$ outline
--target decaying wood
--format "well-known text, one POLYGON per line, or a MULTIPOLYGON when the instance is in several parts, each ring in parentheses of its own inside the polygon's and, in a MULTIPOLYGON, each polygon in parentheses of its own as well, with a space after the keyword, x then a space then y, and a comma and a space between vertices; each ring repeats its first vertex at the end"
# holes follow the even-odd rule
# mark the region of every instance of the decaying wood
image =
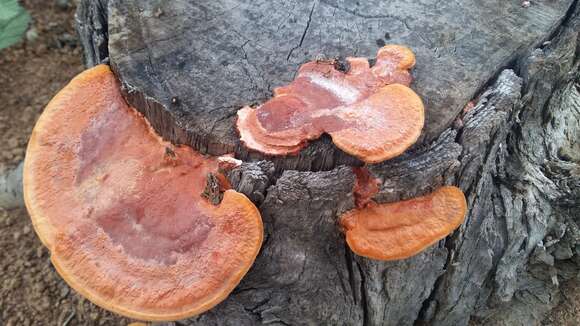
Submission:
POLYGON ((536 323, 559 301, 558 283, 576 276, 579 270, 580 220, 580 129, 579 52, 580 8, 577 1, 538 1, 523 9, 518 1, 485 2, 391 1, 346 2, 340 1, 286 2, 190 1, 158 2, 104 0, 81 2, 77 19, 89 65, 104 59, 106 55, 97 41, 107 37, 101 24, 108 24, 110 60, 123 84, 129 101, 138 107, 164 137, 213 154, 234 150, 246 162, 228 173, 231 184, 258 204, 266 227, 265 242, 254 266, 229 298, 207 313, 178 324, 192 325, 319 324, 344 325, 466 325, 471 318, 490 325, 528 325, 536 323), (443 184, 459 185, 468 197, 469 212, 464 224, 451 236, 413 258, 395 262, 379 262, 352 255, 337 224, 338 215, 354 206, 352 160, 339 153, 326 138, 312 144, 299 156, 272 160, 246 152, 237 145, 232 129, 234 112, 242 105, 269 97, 271 88, 286 83, 300 63, 320 53, 328 56, 372 54, 387 32, 391 42, 408 44, 419 56, 414 87, 425 100, 429 116, 423 141, 398 158, 368 167, 382 182, 376 201, 387 202, 421 195, 443 184))
MULTIPOLYGON (((425 101, 427 108, 424 140, 431 141, 447 128, 459 112, 501 68, 509 64, 523 51, 540 44, 559 26, 573 0, 557 1, 539 1, 529 8, 523 8, 518 1, 407 1, 339 1, 335 0, 311 1, 243 1, 239 0, 189 1, 108 0, 106 34, 103 26, 107 1, 101 0, 79 7, 80 32, 90 45, 85 47, 87 63, 109 54, 112 67, 121 79, 128 101, 144 113, 161 135, 177 143, 185 143, 202 152, 214 155, 235 152, 239 158, 256 160, 265 158, 240 146, 233 123, 236 111, 243 105, 262 102, 271 96, 272 89, 290 82, 300 64, 308 60, 349 56, 373 56, 380 45, 387 43, 398 43, 410 46, 416 54, 419 64, 414 72, 415 82, 412 86, 425 101), (108 53, 102 46, 102 37, 108 37, 108 53)), ((340 164, 353 165, 359 161, 336 149, 327 138, 314 142, 298 156, 271 159, 279 169, 314 170, 328 170, 340 164)))
POLYGON ((86 66, 93 66, 102 62, 108 57, 108 35, 107 12, 107 0, 96 0, 94 1, 86 1, 78 6, 75 16, 75 20, 76 26, 84 52, 84 61, 86 66))

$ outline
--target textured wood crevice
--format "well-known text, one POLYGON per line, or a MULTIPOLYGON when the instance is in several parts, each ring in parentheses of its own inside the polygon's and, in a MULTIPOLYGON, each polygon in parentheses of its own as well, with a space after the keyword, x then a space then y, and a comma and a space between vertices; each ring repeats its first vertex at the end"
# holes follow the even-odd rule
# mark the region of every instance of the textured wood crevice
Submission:
POLYGON ((85 66, 91 67, 103 62, 108 58, 108 24, 107 9, 108 0, 96 0, 94 1, 85 1, 78 6, 75 15, 75 19, 76 27, 83 50, 84 60, 85 66))
MULTIPOLYGON (((504 57, 501 64, 472 69, 472 61, 448 69, 478 76, 475 81, 448 81, 438 66, 454 58, 464 58, 462 51, 479 51, 478 59, 497 49, 485 40, 476 40, 472 48, 454 48, 455 41, 440 39, 445 46, 425 46, 419 39, 428 42, 448 34, 415 29, 418 22, 398 17, 371 17, 375 9, 363 7, 353 11, 341 2, 317 2, 302 47, 309 47, 311 35, 320 28, 319 11, 334 10, 358 17, 358 21, 388 19, 399 40, 415 45, 421 58, 434 65, 430 77, 446 85, 461 85, 459 89, 440 87, 439 91, 452 98, 457 113, 474 97, 474 107, 459 116, 454 126, 437 133, 398 158, 368 167, 382 182, 376 201, 390 202, 423 194, 443 184, 457 184, 466 192, 470 209, 466 222, 451 236, 411 259, 395 262, 379 262, 352 255, 347 249, 337 223, 337 216, 354 205, 351 191, 354 179, 350 166, 356 162, 336 158, 328 138, 305 150, 313 156, 274 162, 261 161, 264 157, 236 153, 247 161, 227 174, 233 186, 259 203, 266 229, 266 239, 255 265, 237 289, 226 301, 207 313, 179 324, 192 325, 318 324, 379 325, 466 325, 471 317, 490 325, 535 324, 559 299, 557 282, 575 275, 580 265, 579 254, 580 160, 577 156, 580 131, 580 95, 578 91, 579 11, 577 1, 569 2, 556 20, 539 24, 545 27, 542 36, 528 40, 504 57), (464 92, 470 96, 456 97, 456 92, 464 92), (329 170, 321 172, 297 171, 292 170, 329 170)), ((263 53, 244 44, 247 57, 241 61, 258 84, 262 76, 244 64, 263 53)), ((290 62, 295 65, 306 56, 300 47, 291 52, 290 62)), ((438 98, 431 102, 434 91, 423 94, 428 106, 437 106, 438 98)), ((417 86, 428 88, 419 66, 417 86)), ((158 116, 159 121, 171 128, 180 124, 158 116)), ((549 10, 541 0, 533 10, 549 10)), ((483 10, 481 16, 495 17, 493 10, 483 10)), ((355 43, 356 51, 364 52, 365 43, 355 43)), ((169 139, 187 137, 176 132, 169 139)), ((309 2, 303 17, 313 8, 309 2)), ((302 24, 299 35, 303 33, 307 24, 302 24)), ((459 22, 466 16, 456 13, 459 22)), ((292 48, 301 42, 293 39, 292 48)))
POLYGON ((265 198, 267 188, 276 181, 274 163, 267 161, 257 161, 259 162, 242 163, 242 166, 227 172, 227 177, 233 188, 245 195, 258 205, 262 204, 265 198))
MULTIPOLYGON (((534 258, 535 252, 542 249, 547 239, 562 239, 566 233, 556 231, 563 228, 571 231, 568 237, 574 239, 578 213, 573 210, 559 209, 563 204, 567 206, 565 198, 573 197, 576 206, 580 198, 572 188, 558 186, 556 180, 564 178, 567 185, 580 182, 580 175, 566 171, 561 175, 545 175, 545 165, 564 163, 556 156, 558 146, 577 146, 580 124, 577 108, 569 102, 578 95, 570 93, 578 79, 578 10, 576 6, 576 11, 547 47, 535 50, 518 60, 519 73, 524 77, 521 97, 517 96, 519 92, 510 92, 518 99, 512 113, 500 110, 490 115, 475 109, 469 112, 461 138, 464 149, 461 160, 468 164, 463 164, 457 179, 464 189, 468 191, 471 210, 467 222, 460 230, 451 252, 454 257, 437 290, 437 310, 431 323, 444 325, 467 322, 466 310, 470 310, 486 324, 529 324, 538 323, 546 311, 556 304, 558 296, 557 287, 553 282, 555 276, 566 279, 565 273, 557 272, 559 268, 578 270, 578 265, 570 264, 575 254, 570 253, 559 267, 553 258, 542 264, 534 258), (481 130, 470 128, 469 119, 476 126, 486 128, 481 130), (489 135, 492 140, 486 144, 480 141, 489 135), (475 262, 474 266, 461 262, 475 262), (499 123, 489 123, 499 118, 499 123), (483 119, 474 119, 477 114, 483 119)), ((578 164, 565 163, 568 169, 578 164)), ((576 240, 563 246, 575 246, 576 240)))

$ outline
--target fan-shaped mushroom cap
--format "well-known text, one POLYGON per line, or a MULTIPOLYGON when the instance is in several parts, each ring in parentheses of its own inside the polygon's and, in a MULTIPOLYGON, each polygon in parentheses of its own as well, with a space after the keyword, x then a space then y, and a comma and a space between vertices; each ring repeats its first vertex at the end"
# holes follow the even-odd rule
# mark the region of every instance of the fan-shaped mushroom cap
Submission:
POLYGON ((227 297, 252 265, 262 243, 263 228, 259 211, 245 196, 232 190, 226 191, 220 205, 215 207, 200 197, 208 173, 217 170, 217 160, 205 157, 186 147, 177 147, 161 140, 135 110, 127 106, 120 93, 118 84, 108 66, 102 65, 83 72, 69 83, 48 105, 34 128, 27 151, 24 172, 25 200, 37 234, 51 252, 51 259, 59 274, 76 290, 99 306, 130 317, 147 320, 172 320, 185 318, 206 311, 227 297))
POLYGON ((378 51, 375 65, 371 68, 366 58, 347 58, 350 67, 347 72, 337 70, 335 62, 327 61, 308 62, 301 67, 294 81, 288 85, 274 89, 274 97, 257 108, 245 107, 238 111, 237 127, 242 143, 249 148, 270 155, 283 155, 296 154, 311 140, 320 137, 322 133, 330 134, 335 144, 344 151, 370 163, 380 162, 398 155, 415 142, 419 136, 424 123, 424 109, 421 99, 408 87, 411 82, 410 68, 414 67, 415 57, 408 48, 389 44, 378 51))
POLYGON ((341 224, 345 229, 347 242, 352 251, 361 256, 381 260, 394 260, 407 258, 418 253, 446 236, 458 227, 463 221, 466 213, 467 205, 463 193, 459 188, 451 186, 445 186, 428 195, 394 203, 382 204, 377 204, 360 209, 355 209, 345 213, 341 218, 341 224))

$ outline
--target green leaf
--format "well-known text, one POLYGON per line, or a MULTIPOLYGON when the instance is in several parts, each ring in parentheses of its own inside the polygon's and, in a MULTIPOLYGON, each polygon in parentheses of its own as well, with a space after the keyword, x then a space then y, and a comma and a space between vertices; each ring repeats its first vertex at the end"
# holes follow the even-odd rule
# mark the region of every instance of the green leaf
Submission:
POLYGON ((0 50, 10 46, 20 41, 28 26, 30 20, 30 16, 26 10, 20 6, 17 0, 0 0, 0 50))

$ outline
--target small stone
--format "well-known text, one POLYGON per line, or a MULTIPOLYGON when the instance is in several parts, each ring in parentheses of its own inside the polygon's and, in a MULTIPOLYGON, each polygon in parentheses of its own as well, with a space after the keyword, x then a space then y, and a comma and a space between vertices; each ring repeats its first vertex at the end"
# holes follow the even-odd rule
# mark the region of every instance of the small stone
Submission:
POLYGON ((60 297, 61 299, 66 297, 70 292, 70 288, 68 286, 64 285, 63 284, 60 288, 60 297))
POLYGON ((70 5, 69 0, 56 0, 56 3, 57 7, 64 10, 68 9, 70 5))
POLYGON ((38 38, 38 33, 35 27, 31 27, 26 33, 25 35, 27 42, 32 43, 34 43, 38 38))
POLYGON ((74 36, 68 33, 64 33, 60 35, 59 34, 58 39, 59 47, 62 48, 67 46, 73 48, 75 48, 78 44, 78 39, 74 36))
POLYGON ((38 246, 40 247, 37 247, 36 252, 36 256, 37 258, 41 258, 44 254, 44 248, 42 246, 38 246))
POLYGON ((521 4, 522 7, 525 8, 529 8, 531 5, 531 1, 522 1, 521 4))
POLYGON ((17 157, 23 154, 24 149, 20 148, 13 148, 12 151, 11 151, 14 157, 17 157))

